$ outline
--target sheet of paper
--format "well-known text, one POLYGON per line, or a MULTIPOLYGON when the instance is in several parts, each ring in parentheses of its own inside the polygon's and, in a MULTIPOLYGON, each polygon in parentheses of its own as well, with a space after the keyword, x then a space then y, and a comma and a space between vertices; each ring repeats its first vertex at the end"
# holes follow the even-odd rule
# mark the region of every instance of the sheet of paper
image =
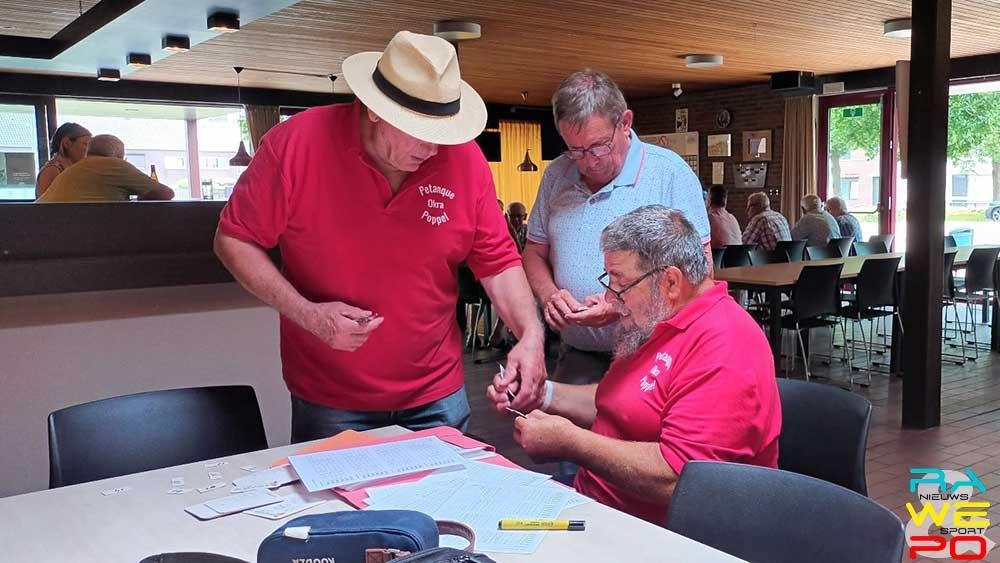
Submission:
POLYGON ((330 491, 325 491, 310 493, 299 483, 293 486, 290 491, 282 496, 282 502, 246 511, 245 514, 273 520, 281 519, 303 511, 331 500, 337 500, 337 495, 330 491))
POLYGON ((717 185, 722 185, 724 182, 724 178, 725 162, 712 162, 712 184, 717 185))
POLYGON ((283 498, 279 495, 266 489, 256 489, 249 492, 232 495, 204 502, 205 505, 223 515, 230 514, 271 504, 282 502, 283 498))
POLYGON ((259 470, 242 477, 236 479, 232 481, 235 490, 248 490, 258 488, 276 488, 286 484, 294 482, 298 480, 298 476, 291 466, 281 466, 266 470, 259 470))
POLYGON ((462 465, 463 459, 456 451, 437 438, 429 437, 420 439, 366 446, 299 456, 290 456, 289 460, 308 490, 312 492, 350 484, 429 470, 462 465))

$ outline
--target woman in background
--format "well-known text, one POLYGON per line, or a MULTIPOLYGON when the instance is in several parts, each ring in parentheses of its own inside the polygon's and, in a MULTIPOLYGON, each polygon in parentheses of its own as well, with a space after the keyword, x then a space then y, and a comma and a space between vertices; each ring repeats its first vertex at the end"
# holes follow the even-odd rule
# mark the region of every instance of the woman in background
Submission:
POLYGON ((91 132, 79 124, 68 122, 58 128, 52 138, 50 145, 50 160, 40 169, 36 184, 36 198, 41 196, 49 187, 57 176, 70 166, 86 157, 89 144, 92 137, 91 132))

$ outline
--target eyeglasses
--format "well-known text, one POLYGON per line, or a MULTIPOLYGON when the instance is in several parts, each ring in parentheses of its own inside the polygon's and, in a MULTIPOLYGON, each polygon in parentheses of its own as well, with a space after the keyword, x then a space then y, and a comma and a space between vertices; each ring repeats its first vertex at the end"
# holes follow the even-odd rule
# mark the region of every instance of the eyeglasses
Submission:
POLYGON ((610 275, 606 271, 596 279, 604 288, 612 293, 619 301, 623 301, 622 295, 629 290, 635 287, 650 276, 660 271, 663 268, 659 268, 650 271, 640 277, 636 280, 619 290, 615 290, 609 285, 610 275))
POLYGON ((587 152, 596 158, 603 158, 611 153, 617 131, 621 122, 619 121, 614 127, 613 133, 611 139, 605 143, 597 143, 585 149, 569 149, 564 152, 570 160, 578 161, 584 158, 587 152))

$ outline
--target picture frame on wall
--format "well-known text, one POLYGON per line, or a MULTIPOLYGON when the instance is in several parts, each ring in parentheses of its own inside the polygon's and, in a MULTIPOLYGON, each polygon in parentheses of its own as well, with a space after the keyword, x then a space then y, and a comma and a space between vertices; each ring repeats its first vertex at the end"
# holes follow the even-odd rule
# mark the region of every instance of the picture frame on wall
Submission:
POLYGON ((687 107, 682 109, 677 109, 675 112, 675 133, 688 133, 688 111, 687 107))
POLYGON ((743 132, 742 152, 744 161, 771 161, 773 152, 772 133, 770 129, 764 130, 747 131, 743 132))
POLYGON ((719 135, 707 135, 707 153, 709 158, 722 157, 731 157, 731 134, 721 134, 719 135))

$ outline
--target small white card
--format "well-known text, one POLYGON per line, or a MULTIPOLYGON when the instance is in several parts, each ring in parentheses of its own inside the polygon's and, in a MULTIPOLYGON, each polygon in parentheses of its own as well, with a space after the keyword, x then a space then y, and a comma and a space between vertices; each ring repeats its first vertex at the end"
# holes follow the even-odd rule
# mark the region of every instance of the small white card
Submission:
POLYGON ((184 477, 182 477, 178 476, 171 479, 171 486, 176 488, 178 487, 182 487, 185 485, 185 481, 184 477))
POLYGON ((217 480, 222 479, 222 472, 212 471, 208 473, 208 475, 210 480, 217 480))
POLYGON ((244 491, 259 488, 276 488, 298 480, 298 476, 290 465, 286 465, 270 469, 258 471, 232 481, 235 490, 240 490, 244 491))
POLYGON ((245 465, 240 467, 241 470, 252 473, 257 471, 258 470, 256 466, 252 465, 245 465))
POLYGON ((247 514, 273 520, 277 520, 308 509, 327 501, 320 500, 320 501, 309 502, 297 497, 285 497, 285 500, 279 503, 268 505, 247 511, 247 514))
POLYGON ((209 462, 205 463, 205 467, 208 468, 222 467, 228 464, 228 461, 212 461, 214 462, 209 462))
POLYGON ((131 490, 131 487, 127 486, 124 486, 115 488, 101 491, 101 494, 105 496, 117 495, 118 494, 125 493, 131 490))
POLYGON ((204 493, 227 486, 225 482, 217 482, 204 487, 202 487, 197 489, 199 493, 204 493))
POLYGON ((261 489, 245 493, 221 498, 186 507, 185 511, 202 520, 207 520, 267 505, 281 503, 282 497, 265 489, 261 489))
POLYGON ((176 487, 167 491, 167 495, 182 495, 188 493, 193 489, 186 488, 176 487))

